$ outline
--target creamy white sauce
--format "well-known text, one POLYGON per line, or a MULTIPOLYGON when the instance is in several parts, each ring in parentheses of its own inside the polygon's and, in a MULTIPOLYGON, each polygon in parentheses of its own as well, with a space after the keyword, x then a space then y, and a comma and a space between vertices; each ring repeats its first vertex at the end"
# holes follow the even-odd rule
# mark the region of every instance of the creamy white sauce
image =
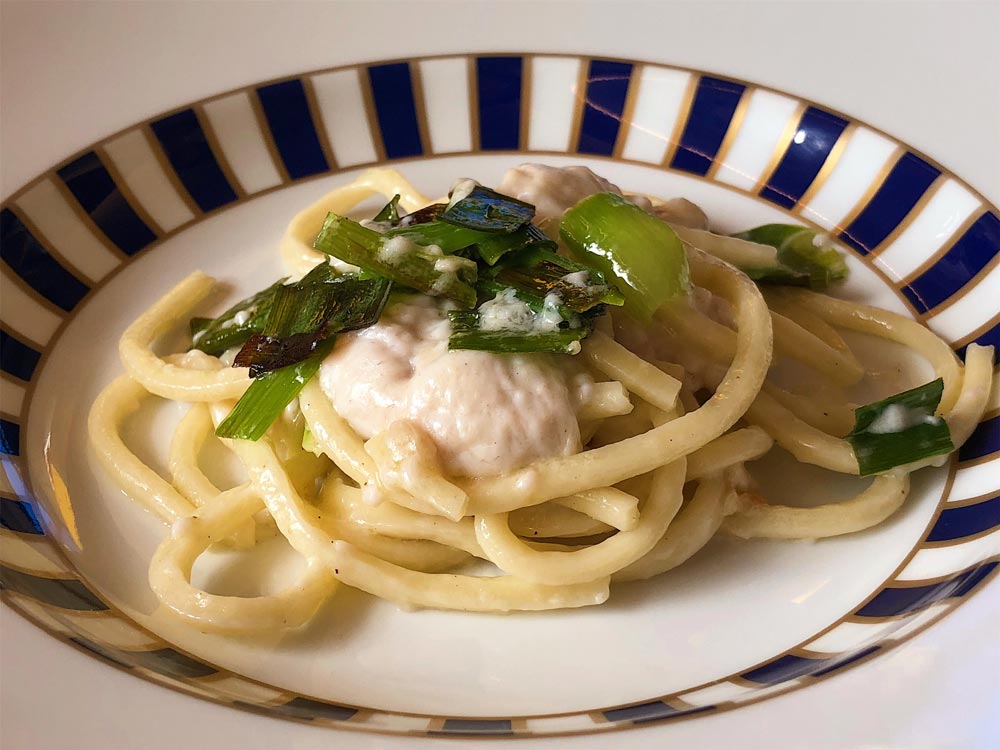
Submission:
POLYGON ((880 415, 867 427, 866 431, 873 434, 894 434, 903 432, 912 427, 922 424, 936 424, 940 422, 940 418, 926 414, 923 410, 909 408, 903 404, 891 404, 886 406, 880 415))
POLYGON ((421 248, 415 243, 405 237, 399 236, 384 239, 378 251, 378 260, 389 265, 398 265, 405 257, 421 248))
POLYGON ((589 272, 585 270, 570 273, 561 278, 561 280, 570 285, 579 288, 585 288, 589 282, 589 272))
POLYGON ((495 474, 523 467, 539 459, 578 452, 582 446, 577 414, 593 383, 582 367, 569 357, 536 353, 499 355, 480 351, 447 350, 450 327, 441 304, 427 297, 412 297, 387 309, 377 325, 339 337, 336 347, 320 367, 319 383, 337 411, 365 440, 385 430, 394 420, 413 420, 433 439, 445 470, 451 475, 478 476, 495 474))

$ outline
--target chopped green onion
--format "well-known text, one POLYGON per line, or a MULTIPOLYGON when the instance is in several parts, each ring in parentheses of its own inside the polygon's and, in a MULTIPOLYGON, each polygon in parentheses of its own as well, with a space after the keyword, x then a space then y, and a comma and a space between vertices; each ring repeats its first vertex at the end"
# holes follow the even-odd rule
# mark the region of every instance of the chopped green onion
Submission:
POLYGON ((512 233, 532 220, 535 213, 534 206, 481 186, 476 186, 468 195, 448 207, 440 216, 440 220, 475 230, 487 232, 512 233))
POLYGON ((280 287, 276 292, 261 332, 248 339, 234 361, 235 366, 249 367, 253 378, 308 358, 319 344, 333 334, 368 327, 378 320, 389 296, 391 282, 382 278, 362 279, 355 275, 332 276, 330 271, 316 270, 330 267, 324 262, 297 283, 280 287))
POLYGON ((569 317, 569 312, 584 313, 601 304, 622 305, 625 299, 619 290, 607 284, 602 274, 591 266, 584 265, 563 257, 546 248, 536 246, 511 254, 488 274, 494 286, 514 288, 523 300, 542 299, 549 294, 558 294, 564 309, 564 317, 569 317))
POLYGON ((317 372, 323 360, 333 347, 334 339, 330 338, 320 344, 308 359, 268 373, 252 382, 250 386, 216 430, 216 435, 222 438, 242 439, 254 441, 262 437, 273 422, 277 419, 288 404, 296 397, 303 387, 317 372))
POLYGON ((330 213, 313 245, 315 249, 357 266, 368 272, 390 279, 404 286, 435 296, 448 297, 467 307, 472 307, 477 299, 472 285, 476 279, 476 265, 473 261, 453 255, 447 256, 424 251, 420 246, 405 237, 386 237, 349 219, 330 213))
POLYGON ((197 349, 214 356, 220 355, 230 348, 242 345, 252 335, 261 331, 271 302, 276 291, 284 282, 284 278, 271 286, 237 303, 216 318, 205 323, 205 318, 195 318, 191 320, 192 349, 197 349))
POLYGON ((401 195, 395 194, 393 198, 374 216, 373 221, 378 222, 388 222, 395 223, 399 221, 398 205, 401 195))
POLYGON ((841 254, 828 241, 817 244, 817 239, 821 237, 816 231, 800 226, 780 224, 768 224, 739 233, 735 237, 775 247, 778 251, 777 258, 778 263, 775 267, 742 269, 753 279, 762 283, 805 286, 818 290, 826 289, 830 285, 847 277, 848 268, 841 254))
POLYGON ((579 341, 590 333, 589 327, 568 328, 551 331, 528 331, 501 329, 497 330, 483 330, 480 326, 480 312, 473 310, 448 312, 452 328, 449 344, 449 349, 477 350, 504 353, 527 352, 550 352, 574 354, 580 351, 579 341))
POLYGON ((647 321, 660 306, 687 293, 690 287, 687 258, 681 241, 669 226, 621 197, 611 193, 599 193, 584 199, 564 214, 560 227, 560 237, 579 261, 598 269, 622 291, 626 310, 639 320, 647 321))
POLYGON ((951 453, 954 449, 948 425, 942 417, 935 416, 943 391, 943 380, 939 378, 929 383, 859 408, 855 412, 855 427, 847 437, 854 450, 861 476, 876 474, 932 456, 951 453))

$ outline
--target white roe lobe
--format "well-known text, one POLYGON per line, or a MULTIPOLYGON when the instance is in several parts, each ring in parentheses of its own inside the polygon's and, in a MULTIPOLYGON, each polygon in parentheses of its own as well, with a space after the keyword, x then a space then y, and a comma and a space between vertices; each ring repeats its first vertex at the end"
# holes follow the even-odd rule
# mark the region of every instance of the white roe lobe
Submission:
MULTIPOLYGON (((501 193, 532 204, 536 207, 535 221, 540 224, 559 220, 565 211, 590 195, 606 192, 624 195, 617 186, 583 166, 573 166, 560 168, 538 164, 524 164, 506 172, 497 190, 501 193)), ((651 205, 648 199, 638 196, 627 196, 629 200, 645 210, 649 210, 651 205)))
POLYGON ((582 448, 577 412, 590 386, 589 376, 568 356, 537 354, 505 354, 447 349, 450 326, 436 300, 414 296, 387 309, 377 325, 342 336, 319 370, 320 384, 337 412, 366 440, 383 431, 395 420, 413 420, 434 440, 446 473, 461 476, 486 476, 520 468, 542 458, 573 454, 582 448))

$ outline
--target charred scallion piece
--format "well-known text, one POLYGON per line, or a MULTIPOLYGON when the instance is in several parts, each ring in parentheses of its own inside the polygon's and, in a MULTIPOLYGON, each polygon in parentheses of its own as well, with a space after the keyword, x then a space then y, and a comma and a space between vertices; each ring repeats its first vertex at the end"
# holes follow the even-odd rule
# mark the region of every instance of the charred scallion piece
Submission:
POLYGON ((532 220, 535 212, 534 206, 484 187, 477 185, 464 197, 450 205, 439 215, 442 221, 475 230, 487 232, 512 233, 532 220))
POLYGON ((232 410, 217 428, 216 435, 223 438, 241 439, 254 441, 262 437, 270 426, 281 414, 284 409, 298 394, 307 381, 315 376, 323 360, 332 348, 335 340, 329 339, 317 347, 308 359, 268 373, 253 382, 232 410))
POLYGON ((298 283, 280 287, 275 293, 262 331, 248 339, 234 361, 235 366, 249 367, 251 376, 256 378, 267 372, 290 365, 308 358, 320 343, 336 333, 365 328, 377 322, 388 297, 392 282, 382 278, 363 279, 355 275, 337 276, 328 264, 322 263, 298 283))
POLYGON ((241 345, 254 334, 262 330, 272 300, 278 288, 283 285, 284 280, 280 280, 273 285, 239 302, 214 319, 191 318, 192 348, 214 356, 220 355, 230 348, 241 345))
POLYGON ((475 305, 475 291, 471 285, 475 282, 477 274, 476 262, 461 257, 430 252, 405 237, 388 237, 366 228, 349 219, 330 212, 314 244, 315 249, 357 266, 369 273, 389 279, 409 288, 432 295, 450 298, 467 307, 475 305))
POLYGON ((862 476, 876 474, 932 456, 951 453, 954 449, 948 425, 942 417, 935 416, 943 391, 943 380, 939 378, 929 383, 859 408, 855 412, 855 427, 847 438, 854 450, 862 476))
POLYGON ((505 329, 486 330, 482 328, 481 312, 474 310, 448 312, 452 328, 449 344, 449 349, 468 349, 504 353, 527 352, 550 352, 574 354, 580 351, 580 340, 590 333, 590 327, 564 328, 548 331, 505 329))

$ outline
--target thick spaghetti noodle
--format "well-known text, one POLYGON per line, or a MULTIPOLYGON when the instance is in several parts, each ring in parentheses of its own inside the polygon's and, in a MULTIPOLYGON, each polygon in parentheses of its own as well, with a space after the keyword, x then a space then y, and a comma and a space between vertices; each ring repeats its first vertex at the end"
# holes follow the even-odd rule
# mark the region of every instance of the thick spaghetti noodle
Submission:
MULTIPOLYGON (((860 473, 853 449, 842 436, 850 429, 851 409, 843 390, 861 380, 865 371, 840 332, 866 333, 910 348, 927 360, 944 383, 939 409, 957 446, 968 437, 988 402, 992 373, 991 350, 971 345, 964 365, 931 331, 899 315, 800 289, 772 288, 763 295, 752 279, 729 263, 740 251, 740 241, 705 232, 701 211, 665 205, 659 213, 676 223, 695 217, 677 232, 686 245, 696 304, 663 307, 645 327, 618 312, 599 323, 575 360, 594 384, 577 413, 584 449, 542 458, 492 475, 466 476, 446 473, 422 432, 398 421, 366 441, 336 408, 316 378, 306 384, 297 398, 301 419, 276 423, 263 439, 223 441, 247 468, 247 483, 219 489, 198 466, 202 447, 252 381, 247 371, 197 351, 159 358, 152 344, 184 323, 213 287, 213 280, 196 271, 140 316, 124 333, 119 348, 126 373, 107 386, 90 410, 89 433, 99 459, 125 491, 171 528, 149 565, 150 586, 165 606, 203 629, 233 632, 295 627, 307 622, 340 582, 405 605, 476 611, 536 610, 601 604, 612 582, 648 578, 682 564, 719 532, 743 537, 816 538, 854 532, 882 522, 904 503, 911 473, 934 458, 882 472, 854 499, 809 509, 770 504, 758 495, 744 465, 780 445, 798 460, 851 476, 860 473), (274 595, 244 598, 214 595, 191 584, 193 563, 215 543, 249 547, 279 532, 308 563, 295 583, 274 595), (122 424, 148 394, 192 404, 170 441, 170 481, 139 460, 121 438, 122 424), (810 398, 785 387, 775 373, 777 360, 793 360, 808 379, 810 398), (476 559, 492 563, 501 574, 474 575, 465 568, 476 559), (302 447, 303 429, 309 430, 310 451, 302 447)), ((344 214, 370 195, 401 196, 400 205, 411 212, 431 203, 393 170, 372 170, 295 216, 280 247, 285 266, 299 276, 328 258, 311 247, 328 211, 344 214)))

